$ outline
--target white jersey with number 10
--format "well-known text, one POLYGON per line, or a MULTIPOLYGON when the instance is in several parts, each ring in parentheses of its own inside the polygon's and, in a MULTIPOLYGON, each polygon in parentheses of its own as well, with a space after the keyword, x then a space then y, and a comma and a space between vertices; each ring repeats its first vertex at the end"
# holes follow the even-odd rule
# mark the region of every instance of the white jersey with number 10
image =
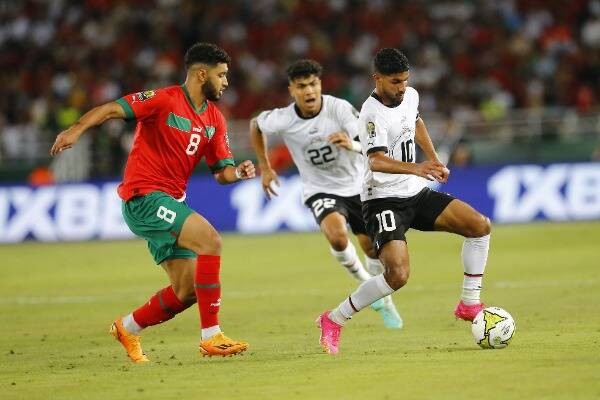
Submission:
MULTIPOLYGON (((394 107, 389 107, 385 105, 372 94, 364 103, 359 116, 358 129, 363 153, 368 154, 378 151, 384 151, 388 157, 405 162, 414 163, 416 159, 415 133, 416 127, 416 121, 419 116, 418 109, 419 98, 418 93, 414 88, 407 86, 402 103, 394 107)), ((372 172, 368 167, 368 156, 364 159, 366 164, 361 200, 364 201, 380 198, 394 197, 405 198, 414 196, 426 186, 426 180, 415 175, 407 174, 391 174, 379 172, 372 172)))

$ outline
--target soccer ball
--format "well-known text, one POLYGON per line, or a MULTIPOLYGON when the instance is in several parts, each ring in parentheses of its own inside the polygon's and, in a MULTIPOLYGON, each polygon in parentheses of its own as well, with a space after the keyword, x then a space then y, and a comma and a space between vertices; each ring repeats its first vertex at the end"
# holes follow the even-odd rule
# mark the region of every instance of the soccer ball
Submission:
POLYGON ((477 344, 483 348, 501 349, 508 345, 514 334, 516 326, 513 317, 505 310, 498 307, 487 307, 478 313, 472 323, 472 333, 477 344))

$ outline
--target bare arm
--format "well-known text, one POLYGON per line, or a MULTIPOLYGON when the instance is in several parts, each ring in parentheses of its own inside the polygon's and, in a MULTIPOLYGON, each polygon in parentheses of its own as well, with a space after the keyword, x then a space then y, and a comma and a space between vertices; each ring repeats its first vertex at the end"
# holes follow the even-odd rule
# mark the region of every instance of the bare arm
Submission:
POLYGON ((76 143, 79 138, 87 129, 100 125, 110 119, 121 118, 121 119, 125 118, 125 113, 121 106, 115 102, 110 102, 103 105, 95 107, 86 113, 73 125, 60 133, 57 137, 51 149, 50 154, 53 156, 64 150, 71 148, 76 143))
MULTIPOLYGON (((416 122, 415 141, 424 153, 427 159, 435 162, 439 164, 443 165, 438 156, 431 139, 424 122, 423 119, 419 117, 416 122)), ((444 166, 442 173, 442 178, 439 182, 446 182, 449 176, 449 170, 444 166)))
POLYGON ((442 182, 444 174, 443 169, 445 168, 444 165, 437 161, 428 160, 421 163, 409 163, 396 160, 385 155, 385 152, 381 151, 377 151, 369 154, 369 167, 372 172, 380 172, 394 174, 411 174, 423 177, 429 180, 436 180, 442 182))
POLYGON ((227 166, 213 174, 218 183, 223 184, 227 184, 234 183, 238 181, 243 180, 250 179, 255 177, 255 168, 253 164, 250 160, 246 160, 238 165, 237 167, 231 166, 227 166))
POLYGON ((358 153, 362 153, 362 149, 360 143, 356 141, 351 139, 345 132, 335 132, 328 136, 328 141, 334 144, 340 148, 345 148, 346 150, 353 151, 358 153))
POLYGON ((263 169, 269 169, 271 168, 269 159, 267 153, 267 142, 266 138, 262 133, 259 128, 255 117, 250 122, 250 137, 252 146, 257 156, 257 160, 260 168, 263 169))
POLYGON ((279 183, 277 174, 271 167, 267 152, 267 141, 265 135, 260 130, 254 117, 250 122, 250 135, 251 143, 257 156, 257 160, 261 171, 262 181, 262 186, 266 196, 269 200, 273 196, 277 196, 277 192, 273 188, 271 184, 273 181, 278 187, 279 183))
POLYGON ((421 149, 429 160, 439 161, 439 159, 425 125, 424 121, 419 117, 416 122, 415 140, 417 144, 421 149))

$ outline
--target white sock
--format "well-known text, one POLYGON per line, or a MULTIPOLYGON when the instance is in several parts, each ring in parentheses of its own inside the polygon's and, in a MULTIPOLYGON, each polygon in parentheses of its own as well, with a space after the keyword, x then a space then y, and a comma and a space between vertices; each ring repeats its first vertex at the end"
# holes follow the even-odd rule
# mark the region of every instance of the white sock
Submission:
POLYGON ((356 313, 376 301, 394 292, 385 280, 385 279, 382 273, 360 284, 356 290, 335 309, 331 311, 329 317, 335 322, 342 326, 356 313))
POLYGON ((356 250, 352 242, 348 241, 348 245, 345 249, 341 251, 337 251, 330 247, 330 252, 351 275, 357 280, 361 282, 365 281, 371 277, 366 271, 357 255, 356 250))
POLYGON ((464 271, 463 287, 461 299, 467 305, 480 304, 480 294, 482 286, 482 277, 486 266, 489 248, 490 234, 477 238, 466 238, 464 241, 461 254, 464 271))
POLYGON ((365 268, 371 275, 372 276, 378 275, 384 272, 384 267, 380 260, 371 258, 369 256, 365 255, 365 268))
POLYGON ((473 277, 465 275, 463 281, 463 286, 461 298, 464 304, 469 305, 478 304, 481 302, 480 297, 482 277, 481 276, 473 277))
POLYGON ((206 340, 217 334, 221 332, 220 326, 219 325, 215 325, 208 328, 202 328, 201 331, 201 336, 202 340, 206 340))
POLYGON ((137 335, 139 335, 143 328, 135 321, 133 317, 133 313, 131 313, 121 318, 124 327, 127 332, 137 335))
MULTIPOLYGON (((370 256, 365 255, 365 269, 373 276, 378 275, 383 273, 385 269, 382 263, 379 259, 375 259, 368 257, 370 256)), ((385 305, 388 306, 393 305, 393 300, 392 302, 391 294, 383 298, 385 305)))

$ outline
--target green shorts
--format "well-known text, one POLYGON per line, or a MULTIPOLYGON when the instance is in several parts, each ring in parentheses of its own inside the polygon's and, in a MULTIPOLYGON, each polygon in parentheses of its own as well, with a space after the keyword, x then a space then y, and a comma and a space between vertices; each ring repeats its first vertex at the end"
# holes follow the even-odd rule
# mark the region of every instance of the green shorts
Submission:
POLYGON ((176 246, 177 238, 187 217, 194 212, 185 202, 179 202, 172 197, 162 192, 156 191, 140 197, 136 197, 122 203, 122 213, 125 221, 133 233, 147 241, 149 250, 157 265, 168 259, 177 258, 196 258, 196 252, 176 246))

